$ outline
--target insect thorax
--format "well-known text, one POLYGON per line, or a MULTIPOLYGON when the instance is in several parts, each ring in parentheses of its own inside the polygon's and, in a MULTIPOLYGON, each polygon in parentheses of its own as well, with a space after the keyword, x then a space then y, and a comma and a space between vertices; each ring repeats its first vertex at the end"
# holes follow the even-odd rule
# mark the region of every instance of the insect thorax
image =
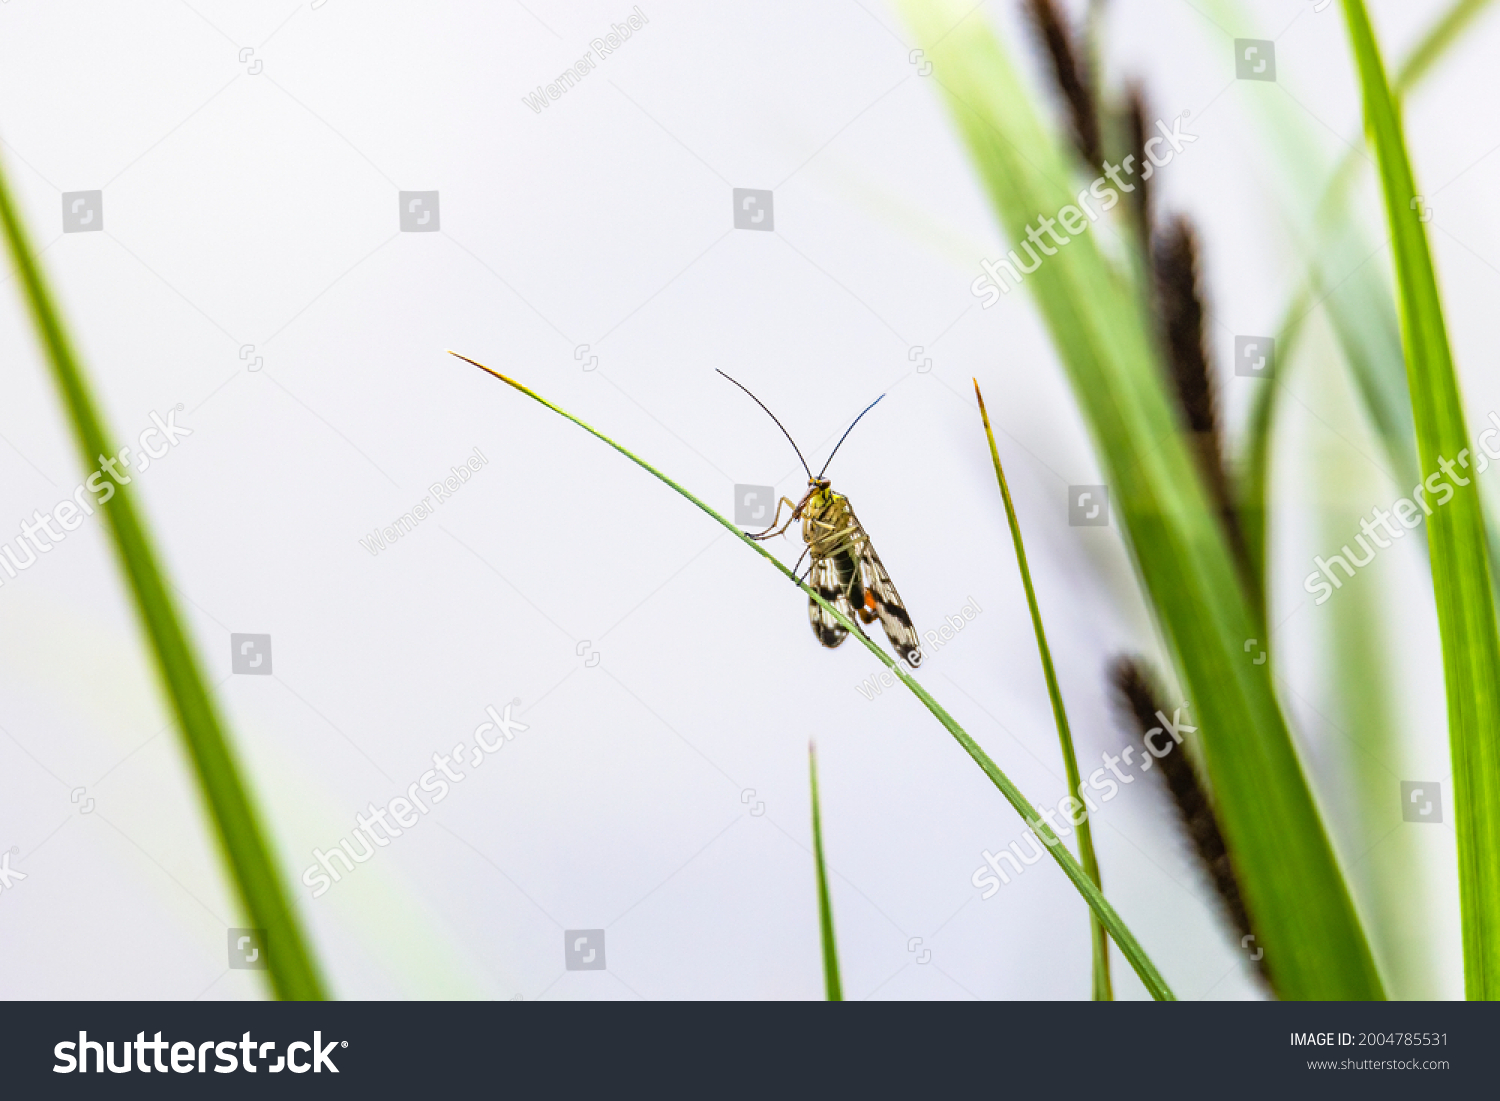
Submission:
POLYGON ((853 548, 863 534, 853 522, 852 513, 844 496, 825 489, 812 494, 803 511, 803 537, 813 559, 827 558, 853 548))

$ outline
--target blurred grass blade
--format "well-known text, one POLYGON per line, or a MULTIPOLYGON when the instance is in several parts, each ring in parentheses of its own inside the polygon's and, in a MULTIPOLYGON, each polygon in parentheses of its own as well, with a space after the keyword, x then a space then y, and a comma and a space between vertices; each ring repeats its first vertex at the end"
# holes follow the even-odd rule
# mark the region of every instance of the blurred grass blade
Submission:
POLYGON ((1271 463, 1274 425, 1287 369, 1293 359, 1292 350, 1301 334, 1310 306, 1309 296, 1304 292, 1294 299, 1275 335, 1277 354, 1276 371, 1281 377, 1257 383, 1246 426, 1243 461, 1237 488, 1238 505, 1249 572, 1259 579, 1259 619, 1268 623, 1266 602, 1269 596, 1271 579, 1268 574, 1271 463))
MULTIPOLYGON (((315 1000, 325 997, 315 964, 288 900, 263 831, 143 525, 135 512, 133 487, 117 484, 109 504, 101 506, 119 562, 127 579, 161 677, 246 916, 254 927, 265 929, 269 946, 267 974, 275 994, 282 999, 315 1000)), ((0 171, 0 209, 7 245, 54 379, 66 407, 84 469, 93 469, 104 457, 115 454, 11 198, 4 174, 0 171)))
MULTIPOLYGON (((1357 219, 1357 208, 1348 194, 1366 160, 1363 149, 1351 146, 1330 176, 1312 216, 1308 233, 1294 233, 1295 239, 1309 240, 1307 282, 1294 296, 1276 333, 1278 378, 1256 388, 1247 428, 1241 479, 1241 514, 1250 556, 1265 589, 1264 567, 1271 435, 1277 408, 1303 324, 1314 308, 1324 310, 1376 433, 1385 447, 1391 473, 1398 485, 1415 485, 1418 464, 1399 322, 1385 273, 1367 262, 1374 248, 1357 219)), ((1267 134, 1281 153, 1274 161, 1298 177, 1290 194, 1298 199, 1316 189, 1321 158, 1302 112, 1282 96, 1258 98, 1268 116, 1267 134)), ((1394 85, 1398 98, 1420 84, 1494 0, 1457 0, 1429 29, 1399 69, 1394 85)), ((1218 20, 1249 29, 1254 24, 1233 0, 1209 0, 1210 13, 1218 20)))
POLYGON ((1396 101, 1389 88, 1371 23, 1362 0, 1343 0, 1363 91, 1366 127, 1377 156, 1395 262, 1406 365, 1422 472, 1429 492, 1439 492, 1429 482, 1447 477, 1457 485, 1452 497, 1428 518, 1428 539, 1444 664, 1454 778, 1466 992, 1470 998, 1500 999, 1500 642, 1492 598, 1486 533, 1477 484, 1459 474, 1453 463, 1467 453, 1468 435, 1433 264, 1396 101))
POLYGON ((1493 0, 1458 0, 1445 15, 1441 16, 1408 56, 1397 73, 1393 88, 1398 98, 1429 74, 1435 64, 1463 35, 1477 17, 1492 4, 1493 0))
POLYGON ((702 500, 626 448, 522 384, 457 352, 450 353, 496 378, 595 436, 677 492, 767 561, 818 604, 891 671, 920 700, 988 776, 1027 825, 1042 839, 1049 853, 1086 900, 1154 998, 1166 1001, 1175 997, 1139 943, 1058 836, 1003 771, 925 689, 855 624, 800 580, 781 561, 702 500))
POLYGON ((835 937, 822 843, 820 807, 815 747, 809 743, 809 759, 812 805, 812 823, 818 897, 822 956, 823 961, 826 995, 828 1001, 843 1001, 835 937))
MULTIPOLYGON (((1015 549, 1016 557, 1026 596, 1064 760, 1069 794, 1081 793, 1082 783, 1070 729, 1032 581, 1021 531, 979 385, 974 379, 976 396, 1015 549)), ((1108 943, 1105 933, 1096 916, 1090 913, 1093 974, 1093 1000, 1104 1001, 1113 1000, 1108 961, 1108 943)), ((1103 889, 1089 818, 1085 816, 1075 827, 1079 840, 1079 853, 1085 871, 1094 884, 1103 889)))
MULTIPOLYGON (((1280 994, 1291 999, 1367 999, 1383 997, 1383 985, 1298 759, 1266 665, 1255 666, 1243 649, 1248 641, 1266 637, 1258 610, 1246 596, 1226 541, 1183 437, 1143 304, 1124 275, 1109 266, 1090 232, 1072 236, 1026 278, 1100 452, 1139 573, 1187 690, 1207 770, 1258 938, 1280 994)), ((934 67, 930 78, 942 89, 1009 239, 1020 241, 1034 219, 1062 212, 1088 182, 1074 177, 1055 137, 1044 129, 1031 96, 980 14, 965 0, 903 0, 902 5, 934 67)))
MULTIPOLYGON (((1399 319, 1383 246, 1366 230, 1365 207, 1354 189, 1374 164, 1365 141, 1348 142, 1336 168, 1329 172, 1326 133, 1284 92, 1248 89, 1242 101, 1255 106, 1266 120, 1262 138, 1271 154, 1262 163, 1278 166, 1288 183, 1280 197, 1291 240, 1304 242, 1305 275, 1276 330, 1278 361, 1275 380, 1252 385, 1252 406, 1242 450, 1240 513, 1257 574, 1264 579, 1271 456, 1280 409, 1320 381, 1311 370, 1306 385, 1291 385, 1291 373, 1305 370, 1297 341, 1307 322, 1326 320, 1368 421, 1384 451, 1375 457, 1402 490, 1417 484, 1419 467, 1399 319)), ((1385 594, 1365 584, 1343 595, 1324 613, 1328 661, 1318 679, 1339 719, 1354 741, 1344 774, 1348 796, 1340 799, 1347 822, 1386 832, 1390 809, 1389 774, 1377 764, 1401 753, 1401 722, 1396 705, 1400 683, 1388 646, 1398 629, 1391 619, 1385 594)), ((1394 838, 1349 871, 1377 960, 1393 998, 1431 998, 1440 991, 1439 945, 1423 935, 1422 916, 1409 902, 1430 874, 1416 838, 1394 838)), ((1436 72, 1480 15, 1495 8, 1493 0, 1458 0, 1437 17, 1393 76, 1395 94, 1403 99, 1436 72)), ((1211 18, 1234 36, 1263 36, 1263 15, 1234 0, 1202 0, 1211 18)), ((1319 528, 1336 544, 1359 519, 1346 490, 1324 484, 1331 505, 1319 519, 1319 528)), ((1492 583, 1500 579, 1500 535, 1493 495, 1487 494, 1486 513, 1492 583)), ((1424 566, 1431 568, 1425 540, 1416 543, 1424 566)))

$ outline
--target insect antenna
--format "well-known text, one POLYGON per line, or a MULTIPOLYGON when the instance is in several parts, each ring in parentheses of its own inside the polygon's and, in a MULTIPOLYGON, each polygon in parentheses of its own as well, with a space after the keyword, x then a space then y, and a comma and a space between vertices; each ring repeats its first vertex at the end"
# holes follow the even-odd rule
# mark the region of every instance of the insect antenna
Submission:
POLYGON ((797 445, 787 430, 763 402, 744 386, 721 370, 715 369, 721 375, 745 392, 768 414, 781 430, 793 447, 806 471, 810 481, 812 477, 811 470, 797 445))
POLYGON ((821 479, 831 463, 834 456, 839 448, 862 418, 886 395, 882 394, 855 418, 833 449, 818 476, 821 479))

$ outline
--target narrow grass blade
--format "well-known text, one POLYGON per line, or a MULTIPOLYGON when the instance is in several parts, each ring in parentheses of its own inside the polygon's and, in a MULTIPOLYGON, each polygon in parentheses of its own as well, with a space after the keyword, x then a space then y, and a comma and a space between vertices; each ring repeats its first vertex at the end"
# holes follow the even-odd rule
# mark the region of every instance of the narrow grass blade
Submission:
POLYGON ((1449 49, 1459 41, 1478 16, 1491 6, 1494 0, 1458 0, 1445 14, 1438 19, 1400 67, 1392 88, 1399 97, 1429 74, 1435 65, 1449 49))
MULTIPOLYGON (((1185 687, 1227 840, 1236 860, 1246 901, 1279 991, 1287 998, 1368 999, 1383 997, 1382 985, 1348 890, 1309 788, 1266 666, 1255 666, 1243 649, 1249 640, 1265 638, 1263 621, 1246 593, 1167 393, 1146 311, 1127 278, 1109 264, 1091 232, 1081 232, 1046 256, 1026 279, 1101 455, 1137 569, 1185 687)), ((933 69, 929 79, 944 94, 1009 239, 1020 242, 1035 219, 1061 216, 1087 188, 1041 121, 1032 97, 980 13, 966 0, 902 0, 933 69)))
POLYGON ((822 844, 821 821, 815 747, 809 743, 809 759, 812 808, 812 822, 818 896, 822 957, 827 1001, 843 1001, 836 945, 822 844))
MULTIPOLYGON (((283 887, 267 841, 155 555, 146 528, 136 513, 131 485, 116 485, 113 497, 101 508, 171 705, 244 911, 254 927, 266 930, 269 981, 277 997, 316 1001, 324 997, 322 982, 283 887)), ((13 203, 4 175, 0 172, 0 222, 41 343, 70 418, 84 469, 93 469, 102 459, 115 453, 13 203)))
POLYGON ((1406 364, 1421 467, 1429 493, 1439 493, 1439 503, 1428 520, 1428 539, 1445 671, 1455 795, 1466 990, 1469 998, 1500 999, 1500 641, 1491 593, 1490 562, 1478 486, 1453 465, 1468 455, 1469 439, 1433 264, 1397 104, 1387 82, 1376 38, 1362 0, 1343 0, 1363 92, 1366 127, 1377 156, 1395 262, 1406 364), (1435 481, 1450 485, 1454 495, 1445 504, 1435 481))
POLYGON ((1061 840, 1004 772, 928 692, 854 623, 832 606, 761 545, 695 495, 615 441, 518 382, 459 353, 450 353, 496 378, 590 433, 673 489, 767 561, 818 604, 891 671, 920 700, 985 773, 1028 826, 1041 838, 1055 861, 1092 908, 1153 997, 1164 1001, 1176 998, 1140 944, 1061 840))
POLYGON ((1287 369, 1294 358, 1291 353, 1299 337, 1310 305, 1310 296, 1303 291, 1293 302, 1276 336, 1278 378, 1258 383, 1246 427, 1243 460, 1237 491, 1240 526, 1244 539, 1248 570, 1258 579, 1259 619, 1267 620, 1265 602, 1271 581, 1268 575, 1270 483, 1273 428, 1287 369))
MULTIPOLYGON (((1294 295, 1277 330, 1277 379, 1257 386, 1247 427, 1241 477, 1241 514, 1249 555, 1265 592, 1264 562, 1271 434, 1295 348, 1307 316, 1316 308, 1325 312, 1398 485, 1415 485, 1418 466, 1397 309, 1383 274, 1365 263, 1373 248, 1360 225, 1349 193, 1365 160, 1362 150, 1351 146, 1330 176, 1312 220, 1307 279, 1294 295)), ((1396 96, 1403 96, 1421 83, 1495 0, 1457 0, 1429 29, 1402 64, 1393 82, 1396 96)), ((1299 109, 1289 106, 1284 96, 1269 99, 1270 123, 1268 131, 1281 153, 1276 162, 1299 171, 1303 183, 1293 190, 1299 196, 1311 189, 1319 161, 1299 109)), ((1212 0, 1212 12, 1227 20, 1237 10, 1232 0, 1212 0)), ((1492 571, 1500 548, 1492 545, 1492 571)), ((1497 530, 1490 524, 1491 544, 1496 542, 1497 530)))
MULTIPOLYGON (((1061 745, 1070 793, 1080 793, 1083 787, 1069 724, 1055 671, 1030 573, 1021 531, 983 399, 977 380, 973 380, 980 413, 1004 505, 1037 642, 1038 649, 1061 745)), ((1090 914, 1093 969, 1093 999, 1103 1001, 1113 1000, 1108 959, 1108 944, 1104 929, 1095 915, 1090 914)), ((1103 890, 1089 819, 1085 818, 1075 826, 1079 841, 1079 851, 1084 869, 1094 884, 1103 890)))
MULTIPOLYGON (((1291 238, 1304 241, 1306 273, 1276 330, 1278 364, 1275 381, 1255 383, 1242 456, 1240 512, 1258 577, 1265 577, 1266 518, 1273 439, 1280 408, 1305 386, 1291 386, 1290 375, 1304 369, 1296 347, 1305 322, 1318 313, 1327 321, 1374 433, 1383 446, 1383 465, 1403 489, 1419 482, 1416 440, 1394 291, 1384 265, 1367 261, 1381 246, 1369 234, 1353 191, 1372 161, 1364 142, 1351 143, 1331 172, 1320 153, 1327 140, 1301 107, 1284 94, 1249 96, 1266 117, 1265 142, 1290 183, 1282 198, 1291 238), (1321 190, 1321 199, 1307 207, 1306 197, 1321 190)), ((1389 814, 1390 775, 1375 762, 1392 759, 1401 747, 1400 721, 1393 708, 1397 689, 1386 645, 1393 627, 1381 593, 1364 584, 1340 596, 1325 614, 1329 660, 1321 680, 1358 748, 1347 761, 1345 814, 1371 828, 1389 814)), ((1424 864, 1416 840, 1395 837, 1350 872, 1373 948, 1394 998, 1427 998, 1435 995, 1436 947, 1420 928, 1421 916, 1408 903, 1424 864)), ((1393 91, 1402 100, 1435 74, 1483 13, 1494 10, 1494 0, 1457 0, 1436 18, 1393 75, 1393 91)), ((1235 0, 1205 0, 1208 15, 1232 34, 1257 35, 1261 16, 1235 0)), ((1491 497, 1486 512, 1492 582, 1500 578, 1500 533, 1491 497)), ((1359 518, 1353 509, 1336 509, 1321 521, 1322 530, 1341 539, 1359 518)), ((1430 569, 1425 540, 1416 544, 1430 569)))

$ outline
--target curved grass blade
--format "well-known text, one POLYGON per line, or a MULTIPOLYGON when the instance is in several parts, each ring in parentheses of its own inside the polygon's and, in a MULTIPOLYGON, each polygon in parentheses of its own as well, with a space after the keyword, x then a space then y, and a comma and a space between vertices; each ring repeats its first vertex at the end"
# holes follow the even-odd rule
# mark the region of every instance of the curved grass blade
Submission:
POLYGON ((1388 84, 1376 39, 1363 0, 1343 0, 1363 92, 1366 127, 1377 156, 1395 262, 1406 365, 1421 466, 1429 492, 1442 494, 1429 483, 1449 477, 1453 495, 1428 518, 1428 542, 1443 653, 1454 777, 1466 991, 1470 998, 1500 999, 1500 649, 1483 512, 1476 482, 1459 474, 1454 463, 1468 454, 1468 434, 1429 243, 1417 208, 1417 190, 1395 98, 1388 84))
MULTIPOLYGON (((325 996, 315 963, 283 888, 270 848, 160 568, 145 526, 136 514, 131 486, 118 484, 108 504, 101 507, 175 717, 244 911, 255 927, 265 929, 269 946, 267 974, 275 996, 285 999, 320 1000, 325 996)), ((115 452, 11 198, 5 177, 0 171, 0 222, 55 382, 66 407, 85 470, 115 452)))
POLYGON ((1090 905, 1154 998, 1175 1001, 1175 996, 1131 932, 1061 840, 1009 778, 935 699, 894 660, 856 625, 804 583, 776 557, 692 493, 618 443, 520 383, 463 355, 450 352, 584 429, 666 484, 734 535, 773 566, 824 609, 893 673, 928 709, 980 767, 1025 822, 1042 839, 1053 858, 1090 905))
MULTIPOLYGON (((1296 348, 1303 326, 1317 312, 1324 317, 1383 452, 1380 462, 1403 488, 1419 482, 1417 451, 1394 289, 1383 264, 1365 262, 1382 248, 1369 234, 1352 191, 1373 161, 1363 141, 1348 144, 1336 167, 1329 173, 1306 114, 1285 95, 1250 95, 1266 116, 1265 141, 1292 184, 1283 199, 1292 238, 1305 241, 1305 274, 1275 331, 1279 361, 1275 380, 1254 384, 1242 455, 1239 510, 1257 575, 1265 592, 1266 521, 1273 436, 1281 408, 1300 387, 1291 387, 1290 374, 1304 369, 1296 348), (1322 190, 1321 199, 1303 212, 1305 197, 1322 190)), ((1374 829, 1390 814, 1389 773, 1373 764, 1400 752, 1401 734, 1393 703, 1396 684, 1386 647, 1391 627, 1382 594, 1364 584, 1343 595, 1327 611, 1329 669, 1323 678, 1358 749, 1347 761, 1353 796, 1344 813, 1374 829)), ((1374 949, 1394 998, 1434 997, 1437 947, 1424 933, 1408 901, 1422 866, 1419 850, 1396 838, 1349 872, 1374 949)), ((1432 24, 1393 76, 1393 91, 1403 99, 1439 68, 1481 14, 1494 9, 1493 0, 1456 0, 1432 24)), ((1234 0, 1204 0, 1230 33, 1257 36, 1255 13, 1225 14, 1234 0)), ((1500 579, 1500 533, 1492 498, 1486 510, 1492 580, 1500 579)), ((1338 530, 1359 519, 1346 510, 1321 522, 1338 530)), ((1416 544, 1426 568, 1431 567, 1424 539, 1416 544)))
MULTIPOLYGON (((1397 485, 1415 485, 1418 462, 1396 307, 1382 274, 1363 265, 1373 247, 1358 224, 1348 193, 1365 158, 1361 149, 1351 147, 1331 174, 1313 220, 1306 281, 1288 305, 1277 331, 1278 378, 1257 387, 1247 427, 1241 482, 1241 520, 1251 561, 1265 593, 1266 512, 1269 488, 1270 440, 1279 402, 1303 323, 1314 308, 1324 308, 1372 424, 1384 445, 1397 485)), ((1416 88, 1494 0, 1458 0, 1430 28, 1401 65, 1393 83, 1398 98, 1416 88)), ((1284 150, 1278 161, 1313 176, 1318 160, 1308 139, 1293 137, 1306 126, 1279 96, 1270 101, 1277 116, 1270 130, 1284 150)), ((1497 528, 1490 523, 1492 570, 1496 567, 1497 528)), ((1216 10, 1227 16, 1231 0, 1216 0, 1216 10)))
MULTIPOLYGON (((1200 744, 1260 944, 1284 998, 1382 999, 1382 984, 1356 911, 1300 764, 1267 667, 1254 665, 1243 651, 1246 640, 1265 637, 1259 614, 1248 598, 1170 402, 1143 304, 1086 231, 1048 255, 1026 279, 1088 423, 1125 525, 1135 564, 1202 729, 1200 744)), ((1080 192, 1055 137, 1042 125, 1031 95, 982 17, 963 0, 902 0, 934 69, 930 76, 943 92, 1008 237, 1019 242, 1034 219, 1070 208, 1080 192)))
MULTIPOLYGON (((1044 629, 1030 573, 1021 531, 985 406, 977 380, 973 380, 980 413, 1004 505, 1025 592, 1063 755, 1069 791, 1076 794, 1082 790, 1082 783, 1071 732, 1044 629)), ((1095 915, 1090 914, 1093 973, 1093 999, 1097 1001, 1114 1000, 1109 972, 1108 942, 1103 928, 1095 915)), ((1075 827, 1079 840, 1079 853, 1085 871, 1097 887, 1103 888, 1089 820, 1086 815, 1075 827)))
MULTIPOLYGON (((1305 315, 1317 305, 1325 307, 1373 424, 1385 445, 1399 483, 1417 474, 1416 452, 1396 308, 1382 274, 1364 265, 1374 248, 1357 222, 1357 213, 1348 197, 1361 165, 1368 162, 1363 150, 1351 145, 1329 175, 1308 230, 1312 243, 1308 250, 1309 276, 1288 307, 1278 338, 1279 359, 1286 364, 1305 315)), ((1392 87, 1398 99, 1417 87, 1494 0, 1458 0, 1430 27, 1399 68, 1392 87)), ((1292 109, 1285 97, 1272 97, 1264 101, 1270 132, 1281 149, 1278 163, 1298 172, 1297 196, 1311 190, 1322 162, 1301 111, 1292 109)), ((1233 26, 1253 25, 1236 0, 1207 0, 1212 16, 1233 26)), ((1258 403, 1275 402, 1282 379, 1278 384, 1260 389, 1258 403)), ((1271 416, 1255 411, 1250 423, 1269 422, 1271 416)))
POLYGON ((821 947, 825 981, 826 1001, 843 1001, 834 930, 822 844, 820 806, 815 748, 809 742, 809 759, 812 806, 812 823, 819 910, 821 947))
POLYGON ((1304 291, 1294 299, 1276 335, 1278 377, 1258 385, 1247 421, 1243 463, 1237 492, 1240 527, 1243 533, 1248 570, 1258 579, 1259 617, 1263 623, 1267 620, 1266 602, 1270 580, 1268 575, 1270 482, 1273 429, 1286 372, 1293 359, 1291 352, 1301 334, 1310 306, 1310 295, 1304 291))
POLYGON ((1394 92, 1399 97, 1428 75, 1444 54, 1461 39, 1464 33, 1479 15, 1492 4, 1494 0, 1459 0, 1443 16, 1438 19, 1400 66, 1393 85, 1394 92))

